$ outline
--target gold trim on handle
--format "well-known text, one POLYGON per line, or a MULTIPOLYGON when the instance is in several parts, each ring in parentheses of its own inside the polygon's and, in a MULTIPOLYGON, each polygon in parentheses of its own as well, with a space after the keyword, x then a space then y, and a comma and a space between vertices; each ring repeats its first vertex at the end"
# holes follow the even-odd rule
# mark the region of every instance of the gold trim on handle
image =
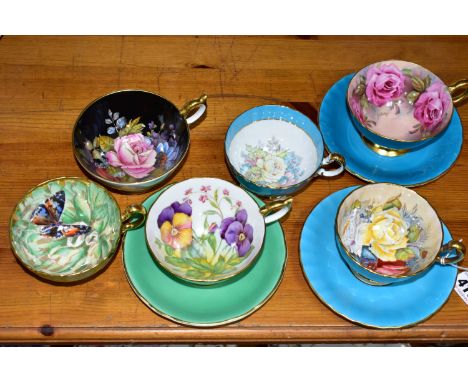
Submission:
POLYGON ((186 102, 186 104, 179 111, 182 116, 186 119, 190 116, 189 115, 193 110, 201 105, 205 105, 206 107, 207 96, 206 94, 202 94, 199 98, 186 102))
POLYGON ((453 105, 456 106, 460 106, 464 101, 468 100, 468 79, 461 79, 455 83, 450 85, 447 87, 450 94, 452 98, 453 105))
POLYGON ((461 240, 452 240, 442 246, 436 258, 438 262, 442 265, 452 264, 461 262, 464 258, 466 252, 466 248, 464 244, 463 244, 461 240), (455 257, 441 256, 445 253, 450 251, 455 250, 457 254, 455 257))
POLYGON ((280 210, 284 207, 288 206, 290 208, 293 201, 293 197, 290 197, 283 200, 276 200, 271 202, 269 201, 265 202, 265 205, 259 209, 259 211, 264 217, 269 215, 280 210))
POLYGON ((123 234, 129 230, 135 229, 141 226, 145 222, 147 212, 144 206, 136 204, 132 204, 127 207, 121 215, 122 225, 121 229, 123 234))

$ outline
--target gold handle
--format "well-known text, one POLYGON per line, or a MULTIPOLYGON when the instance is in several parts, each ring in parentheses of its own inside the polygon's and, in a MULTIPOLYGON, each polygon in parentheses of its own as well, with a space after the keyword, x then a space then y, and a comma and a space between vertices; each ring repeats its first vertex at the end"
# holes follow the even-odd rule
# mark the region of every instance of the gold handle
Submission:
POLYGON ((453 84, 448 86, 448 90, 451 95, 454 106, 458 106, 468 99, 468 79, 462 79, 453 84))
POLYGON ((197 99, 192 100, 187 102, 180 110, 180 114, 187 120, 188 125, 193 124, 197 120, 205 113, 206 107, 207 95, 203 94, 197 99), (191 113, 198 108, 200 112, 196 112, 194 115, 190 116, 191 113))
POLYGON ((282 200, 278 200, 267 202, 264 206, 260 208, 260 212, 264 217, 266 225, 277 221, 284 217, 292 208, 292 204, 293 198, 289 197, 282 200))
POLYGON ((132 204, 127 207, 121 215, 122 227, 122 233, 125 233, 126 231, 140 227, 145 221, 147 212, 144 206, 136 204, 132 204))
POLYGON ((460 241, 452 240, 447 243, 441 247, 436 259, 438 260, 440 264, 444 265, 449 264, 458 263, 462 261, 466 252, 466 246, 460 241), (453 257, 443 256, 442 255, 453 250, 457 251, 456 252, 456 256, 453 257))

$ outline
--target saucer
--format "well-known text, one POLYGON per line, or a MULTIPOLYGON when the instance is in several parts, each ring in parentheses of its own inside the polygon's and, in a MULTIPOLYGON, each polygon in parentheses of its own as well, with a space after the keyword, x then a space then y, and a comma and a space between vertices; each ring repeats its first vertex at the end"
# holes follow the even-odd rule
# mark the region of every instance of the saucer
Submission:
POLYGON ((366 181, 373 182, 389 182, 411 187, 421 185, 437 179, 451 168, 460 154, 463 138, 462 126, 458 113, 455 109, 449 126, 437 137, 432 140, 430 144, 395 157, 382 156, 371 150, 363 141, 353 124, 346 105, 346 94, 349 82, 353 77, 353 73, 342 78, 329 89, 322 102, 319 114, 319 124, 328 152, 340 152, 346 158, 346 170, 356 176, 366 181))
MULTIPOLYGON (((256 263, 243 273, 224 282, 211 285, 199 285, 184 282, 176 277, 170 275, 159 267, 148 250, 145 241, 145 227, 127 233, 123 247, 123 261, 128 281, 135 293, 151 310, 164 317, 178 323, 198 327, 210 327, 222 325, 237 321, 251 314, 265 304, 273 295, 281 282, 285 268, 287 256, 284 234, 280 223, 274 223, 267 226, 264 246, 256 263)), ((148 210, 162 191, 160 191, 148 198, 143 204, 148 210)), ((258 205, 264 205, 256 197, 258 205)))
MULTIPOLYGON (((300 259, 303 272, 311 288, 318 298, 334 312, 354 323, 375 328, 400 328, 415 325, 427 319, 437 312, 444 304, 450 295, 456 279, 457 269, 453 267, 436 264, 427 272, 414 280, 385 286, 372 286, 359 281, 351 272, 339 254, 335 241, 334 221, 338 207, 343 199, 357 187, 353 186, 343 189, 332 194, 323 200, 312 210, 305 223, 301 234, 300 245, 300 259)), ((450 241, 451 235, 444 224, 444 243, 450 241)))

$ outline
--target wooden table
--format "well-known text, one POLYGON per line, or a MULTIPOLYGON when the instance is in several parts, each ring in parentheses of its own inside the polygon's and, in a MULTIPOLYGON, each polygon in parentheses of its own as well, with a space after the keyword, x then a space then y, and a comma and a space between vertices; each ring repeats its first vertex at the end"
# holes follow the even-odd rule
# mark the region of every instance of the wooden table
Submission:
MULTIPOLYGON (((454 292, 443 308, 430 319, 412 328, 397 330, 373 330, 354 325, 336 315, 320 302, 308 287, 299 264, 298 244, 301 227, 311 209, 323 198, 336 190, 363 182, 348 174, 332 180, 318 179, 295 198, 294 210, 284 224, 289 254, 285 277, 273 298, 261 309, 240 322, 216 329, 197 329, 177 325, 153 313, 133 294, 124 274, 121 249, 106 271, 90 281, 74 286, 55 286, 31 276, 16 261, 9 247, 8 224, 13 207, 28 189, 44 180, 61 176, 85 176, 74 161, 71 143, 72 127, 81 110, 94 98, 118 89, 139 88, 160 93, 178 105, 205 92, 209 95, 208 117, 193 132, 189 158, 174 177, 175 181, 201 175, 232 180, 224 161, 223 141, 228 124, 246 108, 268 103, 289 103, 315 118, 322 98, 331 85, 343 76, 372 62, 390 58, 413 61, 431 69, 448 83, 468 75, 468 37, 316 37, 312 36, 264 37, 4 37, 0 39, 0 174, 0 341, 20 343, 201 342, 266 343, 279 342, 409 342, 413 343, 468 342, 468 308, 454 292)), ((468 145, 465 144, 461 155, 455 165, 445 176, 416 190, 430 200, 455 237, 468 237, 468 200, 466 194, 468 175, 468 145)), ((144 200, 148 195, 116 195, 121 206, 144 200)), ((468 125, 468 104, 458 109, 463 123, 468 125)))

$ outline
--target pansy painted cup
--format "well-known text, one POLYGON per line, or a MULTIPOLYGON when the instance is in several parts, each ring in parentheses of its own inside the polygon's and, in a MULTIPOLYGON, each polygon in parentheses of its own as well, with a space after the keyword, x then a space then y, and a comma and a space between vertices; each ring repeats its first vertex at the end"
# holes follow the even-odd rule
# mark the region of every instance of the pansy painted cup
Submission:
POLYGON ((91 181, 72 177, 65 177, 46 181, 31 189, 15 207, 10 220, 10 237, 11 247, 18 261, 34 274, 48 280, 58 282, 72 282, 82 280, 95 274, 109 262, 115 253, 121 236, 128 230, 141 226, 144 222, 146 214, 145 207, 138 205, 129 205, 122 215, 114 197, 102 187, 91 181))
POLYGON ((155 260, 168 272, 184 280, 200 284, 212 284, 235 276, 246 270, 257 258, 262 248, 265 236, 265 225, 279 220, 290 211, 292 199, 267 204, 261 209, 247 192, 229 182, 214 178, 193 178, 168 186, 158 197, 150 209, 145 229, 147 244, 155 260))
POLYGON ((351 192, 342 202, 338 209, 335 224, 336 241, 340 253, 354 275, 362 281, 371 285, 385 285, 409 280, 425 273, 436 262, 443 265, 463 261, 465 248, 461 241, 453 240, 444 245, 442 224, 436 212, 426 200, 414 191, 399 185, 388 183, 377 183, 360 187, 351 192))
POLYGON ((369 65, 357 72, 350 82, 347 93, 347 99, 348 109, 354 124, 369 147, 379 154, 389 156, 395 156, 429 143, 444 131, 450 122, 454 107, 464 102, 468 97, 468 79, 461 80, 450 86, 445 85, 443 81, 433 73, 419 65, 410 62, 395 60, 388 60, 369 65))
POLYGON ((233 121, 227 132, 225 140, 225 151, 226 161, 232 174, 243 187, 252 192, 262 196, 275 197, 293 194, 303 188, 316 176, 329 177, 338 175, 344 171, 344 159, 340 154, 332 153, 324 158, 324 146, 323 139, 319 130, 311 120, 301 113, 288 107, 277 105, 266 105, 253 108, 244 112, 233 121), (331 165, 335 165, 335 169, 326 169, 331 165))
POLYGON ((188 152, 190 141, 190 126, 202 117, 206 110, 206 95, 189 102, 180 110, 173 104, 157 94, 140 90, 122 90, 99 98, 86 107, 76 121, 73 132, 73 146, 76 159, 87 174, 106 186, 120 191, 141 193, 153 188, 162 182, 178 168, 188 152))

